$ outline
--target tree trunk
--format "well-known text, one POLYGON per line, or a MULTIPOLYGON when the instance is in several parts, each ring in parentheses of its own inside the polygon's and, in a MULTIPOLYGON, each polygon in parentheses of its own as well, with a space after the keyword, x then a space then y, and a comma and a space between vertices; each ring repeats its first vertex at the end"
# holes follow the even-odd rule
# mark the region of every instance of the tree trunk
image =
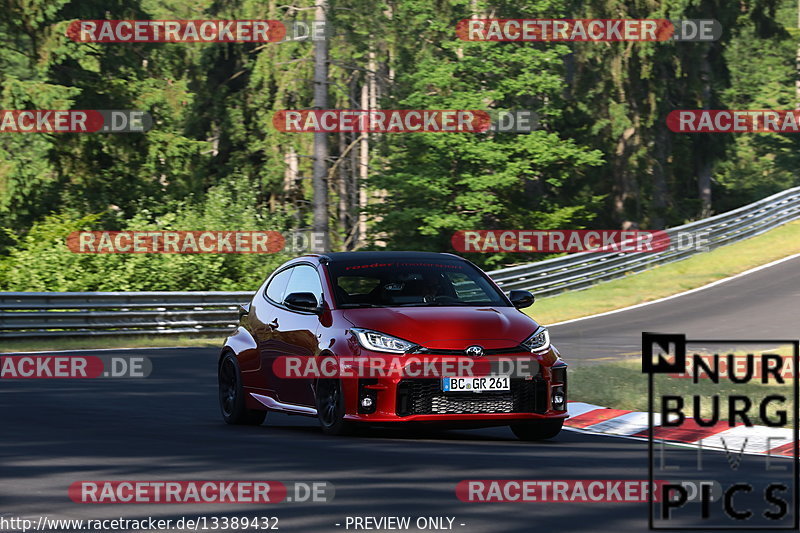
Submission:
MULTIPOLYGON (((711 215, 712 197, 711 180, 713 165, 713 156, 708 147, 712 144, 708 132, 695 137, 694 142, 696 166, 695 170, 697 179, 698 193, 701 207, 700 217, 705 218, 711 215)), ((711 50, 707 48, 703 54, 700 66, 700 74, 703 85, 702 90, 702 97, 703 109, 709 109, 711 104, 711 67, 708 55, 711 50)))
MULTIPOLYGON (((365 133, 361 138, 359 150, 359 161, 358 170, 359 178, 358 183, 359 205, 358 228, 356 242, 356 248, 361 247, 366 244, 367 221, 366 211, 367 203, 367 194, 366 183, 368 176, 369 152, 369 135, 365 133)), ((361 89, 361 108, 369 111, 369 88, 366 82, 361 89)))
POLYGON ((671 205, 667 180, 667 174, 668 156, 671 152, 669 133, 665 122, 662 121, 654 125, 655 130, 654 133, 655 140, 654 147, 654 160, 652 163, 653 188, 652 193, 652 202, 653 210, 649 226, 651 230, 664 229, 666 226, 666 218, 667 208, 671 205))
MULTIPOLYGON (((796 95, 796 109, 800 111, 800 44, 798 44, 796 55, 796 79, 795 83, 796 87, 795 91, 796 95)), ((797 20, 798 29, 800 29, 800 0, 798 0, 798 22, 797 20)))
MULTIPOLYGON (((631 158, 637 143, 638 135, 635 127, 629 127, 618 137, 612 164, 614 178, 613 195, 613 205, 614 213, 617 223, 623 228, 638 227, 638 220, 630 220, 629 200, 633 199, 639 202, 638 185, 631 171, 631 158)), ((638 219, 639 215, 638 208, 634 216, 638 219)))
MULTIPOLYGON (((327 133, 315 132, 314 137, 313 188, 313 230, 316 238, 311 241, 318 244, 313 251, 318 252, 324 252, 330 250, 329 237, 328 189, 327 177, 328 156, 327 133)), ((328 79, 328 44, 326 38, 314 41, 314 109, 327 109, 328 105, 327 91, 328 79)), ((318 0, 316 8, 316 20, 327 22, 327 0, 318 0)))
POLYGON ((298 174, 299 166, 298 155, 293 146, 290 146, 285 154, 284 153, 285 166, 283 189, 284 196, 289 197, 292 195, 297 185, 298 174))
POLYGON ((335 176, 338 203, 337 208, 337 232, 340 237, 342 247, 337 249, 343 248, 345 244, 350 226, 350 211, 348 201, 348 166, 349 158, 346 157, 345 152, 347 148, 348 142, 346 133, 342 131, 338 133, 338 156, 341 160, 335 176))

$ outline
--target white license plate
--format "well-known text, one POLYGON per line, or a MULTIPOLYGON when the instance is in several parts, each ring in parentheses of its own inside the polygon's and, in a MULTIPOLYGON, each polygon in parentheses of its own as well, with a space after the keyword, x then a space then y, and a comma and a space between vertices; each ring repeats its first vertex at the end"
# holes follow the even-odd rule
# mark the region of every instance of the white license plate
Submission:
POLYGON ((482 376, 478 377, 442 377, 442 390, 445 392, 476 392, 499 391, 510 391, 510 381, 508 376, 482 376))

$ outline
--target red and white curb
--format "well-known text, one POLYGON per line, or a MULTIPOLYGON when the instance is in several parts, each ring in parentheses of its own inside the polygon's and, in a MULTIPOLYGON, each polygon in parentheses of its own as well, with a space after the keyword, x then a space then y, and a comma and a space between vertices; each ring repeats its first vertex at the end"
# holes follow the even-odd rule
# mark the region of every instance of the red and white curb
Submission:
MULTIPOLYGON (((660 414, 654 413, 654 427, 653 434, 655 441, 689 447, 725 450, 734 454, 746 454, 784 456, 791 457, 794 452, 794 432, 792 428, 776 428, 764 426, 755 426, 749 427, 741 425, 731 428, 723 421, 709 427, 698 426, 693 419, 686 419, 679 427, 664 427, 660 425, 661 419, 660 414)), ((569 430, 586 433, 606 435, 638 440, 647 440, 649 436, 648 427, 648 413, 608 408, 582 402, 568 402, 568 410, 570 417, 565 421, 564 428, 569 430)))

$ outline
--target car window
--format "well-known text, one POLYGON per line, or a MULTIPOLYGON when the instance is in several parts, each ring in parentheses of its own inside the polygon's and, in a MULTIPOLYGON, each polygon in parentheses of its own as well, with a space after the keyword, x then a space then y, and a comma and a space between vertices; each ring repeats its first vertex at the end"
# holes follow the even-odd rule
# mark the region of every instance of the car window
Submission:
POLYGON ((444 274, 449 280, 458 299, 465 302, 480 302, 485 300, 485 293, 476 280, 471 278, 464 273, 456 272, 448 272, 444 274))
POLYGON ((304 292, 312 293, 317 299, 318 304, 322 298, 322 288, 318 273, 314 267, 307 265, 300 265, 291 269, 292 273, 285 291, 284 290, 283 298, 293 293, 304 292))
POLYGON ((376 289, 381 282, 381 279, 376 277, 354 276, 339 277, 339 284, 338 286, 351 296, 356 295, 362 295, 367 294, 376 289))
POLYGON ((503 295, 474 267, 467 262, 442 260, 433 261, 405 260, 367 261, 352 260, 348 261, 334 261, 328 267, 332 280, 336 305, 349 307, 368 306, 440 306, 455 305, 482 306, 487 305, 510 306, 503 295))
POLYGON ((292 268, 289 268, 278 273, 270 282, 266 289, 265 293, 266 297, 275 302, 280 303, 282 302, 287 284, 291 275, 292 268))

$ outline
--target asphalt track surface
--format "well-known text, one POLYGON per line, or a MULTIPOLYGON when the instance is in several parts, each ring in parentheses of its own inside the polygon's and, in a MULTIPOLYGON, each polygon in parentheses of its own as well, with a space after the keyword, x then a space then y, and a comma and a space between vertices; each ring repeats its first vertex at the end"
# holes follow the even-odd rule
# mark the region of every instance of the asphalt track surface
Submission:
MULTIPOLYGON (((454 488, 463 479, 648 479, 647 447, 645 442, 565 431, 550 442, 520 443, 507 428, 460 431, 424 432, 394 428, 377 428, 353 437, 338 438, 322 435, 313 419, 271 413, 262 427, 230 427, 221 422, 216 399, 216 350, 187 348, 136 351, 153 359, 153 375, 142 380, 3 380, 0 391, 0 517, 100 518, 172 518, 204 516, 278 516, 280 532, 344 532, 347 516, 454 516, 454 531, 473 532, 518 531, 554 532, 569 531, 647 532, 647 505, 642 503, 469 503, 457 499, 454 488), (331 503, 283 503, 271 505, 80 505, 69 500, 66 489, 76 480, 226 480, 329 481, 337 487, 331 503)), ((800 319, 795 307, 800 286, 800 259, 795 259, 700 292, 625 312, 553 327, 552 338, 569 360, 579 362, 604 357, 632 355, 638 351, 642 331, 685 333, 691 338, 796 338, 800 319)), ((761 485, 784 474, 766 470, 759 458, 745 458, 747 468, 732 472, 723 453, 705 451, 705 474, 687 474, 687 478, 704 479, 742 479, 761 485)), ((688 472, 696 467, 696 450, 668 447, 669 463, 688 472)))
POLYGON ((776 340, 797 339, 800 335, 800 256, 705 289, 661 302, 607 315, 550 327, 551 338, 567 360, 578 364, 585 361, 632 356, 639 356, 641 351, 641 333, 645 331, 663 333, 683 333, 690 339, 718 340, 752 339, 776 340))

